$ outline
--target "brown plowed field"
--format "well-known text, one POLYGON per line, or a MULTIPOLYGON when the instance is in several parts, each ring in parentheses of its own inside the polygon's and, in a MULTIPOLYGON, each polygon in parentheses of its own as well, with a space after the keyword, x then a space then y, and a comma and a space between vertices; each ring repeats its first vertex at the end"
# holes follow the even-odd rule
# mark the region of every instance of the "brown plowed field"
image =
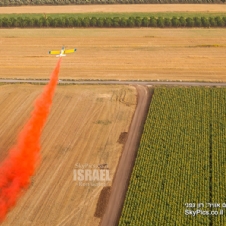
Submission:
POLYGON ((87 79, 118 79, 122 80, 131 79, 150 79, 193 80, 226 81, 225 73, 226 69, 225 58, 226 60, 226 29, 153 29, 149 28, 133 29, 93 29, 1 29, 0 38, 0 78, 47 78, 56 62, 56 58, 52 55, 47 55, 49 50, 61 49, 62 44, 69 48, 77 48, 77 52, 69 55, 63 59, 60 76, 62 78, 87 79))
POLYGON ((105 13, 110 12, 108 13, 119 12, 117 13, 126 12, 226 12, 226 8, 224 5, 210 4, 135 4, 133 5, 129 4, 124 5, 81 5, 59 6, 32 6, 10 7, 0 7, 0 14, 24 13, 91 13, 89 12, 105 13))
MULTIPOLYGON (((59 225, 78 226, 90 225, 94 226, 99 224, 101 219, 94 217, 95 210, 98 198, 103 187, 87 186, 78 186, 78 182, 73 181, 73 170, 76 169, 76 164, 87 164, 94 165, 107 163, 109 168, 111 181, 106 185, 111 186, 113 178, 122 150, 123 145, 117 142, 122 132, 128 132, 129 127, 136 104, 136 91, 134 87, 113 85, 105 86, 88 85, 84 86, 58 86, 49 118, 42 136, 42 147, 41 151, 42 159, 41 163, 36 174, 32 179, 32 184, 9 214, 2 226, 22 225, 26 226, 30 225, 34 226, 47 225, 55 226, 59 225)), ((15 141, 17 134, 29 116, 32 106, 33 101, 41 91, 42 86, 32 85, 2 85, 0 88, 0 141, 0 159, 2 160, 7 154, 8 149, 12 146, 15 141)))

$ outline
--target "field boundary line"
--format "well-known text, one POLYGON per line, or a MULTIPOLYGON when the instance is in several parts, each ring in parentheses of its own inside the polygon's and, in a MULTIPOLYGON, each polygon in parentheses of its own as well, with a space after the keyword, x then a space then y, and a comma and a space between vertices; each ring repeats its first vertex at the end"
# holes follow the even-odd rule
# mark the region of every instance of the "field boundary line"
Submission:
POLYGON ((142 136, 143 129, 148 111, 151 98, 151 94, 149 88, 146 86, 136 85, 137 93, 137 106, 133 116, 132 121, 129 128, 128 137, 118 164, 112 186, 109 201, 104 215, 100 223, 101 226, 117 226, 120 218, 122 209, 129 183, 138 149, 141 136, 142 136))

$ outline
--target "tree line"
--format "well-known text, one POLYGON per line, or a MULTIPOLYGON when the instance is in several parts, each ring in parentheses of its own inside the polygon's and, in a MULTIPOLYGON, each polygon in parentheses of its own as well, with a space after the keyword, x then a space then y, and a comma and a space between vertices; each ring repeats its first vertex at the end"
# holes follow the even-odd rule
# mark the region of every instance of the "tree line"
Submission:
POLYGON ((144 27, 159 27, 157 28, 181 27, 226 27, 226 17, 188 17, 186 18, 182 16, 180 17, 165 18, 161 17, 131 17, 127 18, 123 17, 117 17, 109 18, 111 17, 101 18, 93 17, 89 18, 89 17, 80 18, 63 16, 64 17, 59 17, 43 16, 38 18, 34 17, 17 17, 0 17, 0 28, 30 28, 53 27, 51 28, 60 27, 64 28, 69 27, 117 27, 121 28, 144 27))

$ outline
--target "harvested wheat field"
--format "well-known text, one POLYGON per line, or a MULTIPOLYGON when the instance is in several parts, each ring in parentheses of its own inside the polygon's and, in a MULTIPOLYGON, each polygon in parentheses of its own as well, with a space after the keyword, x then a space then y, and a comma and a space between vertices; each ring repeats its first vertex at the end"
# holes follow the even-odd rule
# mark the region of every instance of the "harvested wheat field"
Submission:
POLYGON ((132 5, 126 4, 122 4, 118 5, 79 5, 57 6, 31 6, 9 7, 0 7, 0 14, 23 13, 82 13, 97 12, 103 13, 110 12, 108 13, 119 12, 226 12, 226 8, 220 4, 136 4, 132 5))
POLYGON ((61 69, 60 78, 81 79, 118 79, 122 80, 137 79, 141 79, 150 80, 154 79, 175 80, 197 80, 220 81, 226 81, 225 73, 226 69, 225 59, 226 57, 226 29, 153 29, 149 28, 131 29, 93 29, 1 29, 0 38, 1 47, 0 50, 0 78, 48 78, 48 74, 51 70, 56 61, 55 56, 47 54, 49 50, 59 49, 64 45, 68 48, 77 48, 77 52, 69 55, 63 59, 61 69))
MULTIPOLYGON (((122 134, 128 131, 136 104, 136 91, 134 87, 126 86, 98 86, 94 85, 88 86, 71 86, 58 86, 49 118, 42 135, 42 148, 41 150, 42 160, 29 188, 24 193, 15 207, 8 215, 2 226, 15 225, 31 226, 50 225, 66 225, 70 226, 75 225, 98 225, 101 219, 94 216, 96 209, 97 202, 103 186, 79 186, 77 181, 73 180, 73 171, 78 165, 83 166, 87 164, 94 166, 101 164, 107 164, 110 174, 110 181, 106 182, 105 186, 112 186, 113 178, 123 146, 122 134)), ((1 141, 0 152, 0 161, 6 157, 8 149, 15 143, 16 137, 31 112, 33 101, 41 91, 43 86, 24 84, 26 85, 0 85, 0 137, 1 141)))

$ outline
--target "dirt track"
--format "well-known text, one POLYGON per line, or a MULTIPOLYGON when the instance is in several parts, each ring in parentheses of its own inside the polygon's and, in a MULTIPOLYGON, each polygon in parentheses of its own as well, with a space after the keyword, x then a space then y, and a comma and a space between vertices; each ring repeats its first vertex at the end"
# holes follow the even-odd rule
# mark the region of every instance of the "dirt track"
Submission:
POLYGON ((123 204, 125 197, 131 174, 135 160, 139 143, 143 130, 144 122, 145 124, 146 115, 148 111, 150 99, 150 92, 147 87, 138 85, 137 90, 138 94, 137 105, 133 118, 132 122, 130 126, 127 140, 125 144, 124 149, 120 158, 116 173, 114 179, 110 197, 108 205, 105 213, 103 217, 101 222, 101 226, 114 226, 118 225, 118 221, 122 210, 123 204))
POLYGON ((216 4, 139 4, 129 5, 124 5, 77 5, 63 6, 33 6, 11 7, 0 7, 0 14, 23 13, 91 13, 89 12, 96 13, 108 13, 118 12, 116 13, 129 12, 226 12, 226 8, 224 5, 216 4))
MULTIPOLYGON (((60 79, 59 84, 63 84, 67 85, 72 84, 78 84, 89 85, 87 84, 96 85, 136 85, 151 86, 155 85, 172 86, 222 86, 220 87, 226 86, 226 82, 195 82, 189 81, 191 82, 183 81, 143 81, 137 80, 127 81, 129 80, 122 81, 100 80, 102 81, 92 80, 85 80, 81 81, 79 80, 69 81, 61 80, 60 79)), ((34 84, 36 83, 40 84, 44 84, 48 82, 48 80, 31 80, 27 79, 23 80, 17 79, 1 79, 0 77, 0 83, 30 83, 34 84)))

